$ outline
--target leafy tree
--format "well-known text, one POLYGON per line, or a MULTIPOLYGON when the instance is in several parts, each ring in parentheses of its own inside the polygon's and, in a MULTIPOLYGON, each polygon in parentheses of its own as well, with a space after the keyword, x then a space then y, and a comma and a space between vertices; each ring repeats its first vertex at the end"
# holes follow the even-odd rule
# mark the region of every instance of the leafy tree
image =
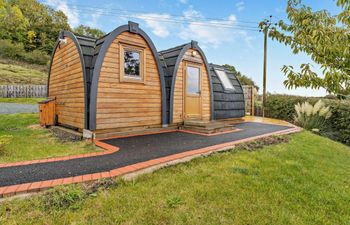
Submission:
POLYGON ((302 51, 311 56, 312 60, 321 66, 322 72, 322 76, 314 72, 311 64, 305 63, 300 66, 300 72, 296 72, 292 66, 283 66, 282 71, 287 77, 283 84, 288 88, 293 88, 302 87, 318 89, 325 88, 329 93, 341 96, 346 96, 350 94, 350 13, 350 0, 337 0, 337 5, 341 7, 342 11, 339 15, 333 16, 326 10, 314 11, 299 0, 288 0, 288 4, 286 10, 290 24, 280 20, 275 27, 269 29, 267 20, 260 23, 260 27, 264 30, 269 30, 269 37, 282 43, 290 47, 295 55, 302 51))
POLYGON ((244 85, 250 85, 254 86, 258 91, 259 89, 259 88, 253 80, 247 76, 242 74, 241 72, 237 71, 235 67, 231 65, 227 64, 223 65, 226 69, 235 74, 237 78, 243 86, 244 85))
POLYGON ((29 24, 28 20, 27 20, 18 6, 14 5, 13 6, 6 4, 6 2, 2 0, 0 0, 0 39, 7 39, 12 40, 18 42, 22 42, 26 40, 26 31, 29 24))
POLYGON ((81 25, 77 27, 74 30, 74 32, 80 35, 90 36, 93 37, 98 38, 104 36, 102 35, 106 35, 104 34, 106 33, 101 30, 94 28, 92 28, 88 26, 81 25))
POLYGON ((68 23, 68 19, 62 11, 56 11, 49 7, 35 0, 8 0, 8 4, 12 6, 17 6, 21 11, 29 23, 27 29, 26 36, 29 31, 31 36, 27 35, 32 39, 27 38, 24 44, 26 50, 31 51, 35 49, 46 51, 47 53, 51 53, 59 32, 61 29, 70 30, 71 29, 68 23))

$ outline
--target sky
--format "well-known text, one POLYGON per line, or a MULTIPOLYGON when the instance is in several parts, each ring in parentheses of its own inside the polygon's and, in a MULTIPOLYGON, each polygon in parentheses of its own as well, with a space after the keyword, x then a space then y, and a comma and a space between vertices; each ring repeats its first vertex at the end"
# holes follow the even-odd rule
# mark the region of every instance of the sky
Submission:
MULTIPOLYGON (((263 34, 255 29, 258 22, 272 15, 272 20, 276 22, 281 19, 286 20, 286 15, 285 11, 287 0, 161 0, 98 0, 40 0, 41 2, 50 6, 55 9, 61 10, 67 15, 70 26, 75 27, 81 24, 98 28, 107 33, 130 20, 139 23, 141 28, 150 36, 158 51, 170 48, 194 40, 198 41, 199 45, 204 51, 209 62, 217 64, 229 64, 235 66, 237 70, 251 78, 261 87, 263 75, 263 34), (190 20, 196 20, 202 22, 182 22, 181 17, 190 20)), ((293 55, 289 47, 272 40, 268 40, 267 61, 267 91, 271 93, 290 94, 308 96, 322 96, 326 94, 325 90, 316 90, 300 88, 288 90, 283 85, 285 77, 281 71, 282 65, 291 65, 296 69, 303 63, 311 63, 315 68, 315 72, 320 72, 317 65, 305 54, 293 55)), ((303 0, 304 4, 311 6, 313 10, 327 9, 332 14, 337 14, 340 10, 336 5, 336 0, 303 0)))

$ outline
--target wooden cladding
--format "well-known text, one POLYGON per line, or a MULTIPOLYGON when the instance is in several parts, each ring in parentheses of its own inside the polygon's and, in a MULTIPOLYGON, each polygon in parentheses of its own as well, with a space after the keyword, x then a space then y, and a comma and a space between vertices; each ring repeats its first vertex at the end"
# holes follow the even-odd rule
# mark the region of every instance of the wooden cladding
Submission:
POLYGON ((146 57, 144 51, 145 46, 141 47, 130 44, 125 44, 121 42, 119 42, 120 49, 119 47, 120 54, 119 58, 120 68, 120 82, 136 82, 143 83, 145 82, 146 66, 147 60, 146 62, 146 57), (127 66, 128 62, 126 62, 126 58, 125 55, 127 52, 138 55, 138 58, 134 59, 130 59, 136 61, 138 60, 138 62, 130 63, 135 65, 129 67, 131 67, 136 68, 133 75, 126 74, 127 66))
POLYGON ((49 90, 48 97, 56 99, 56 111, 55 113, 58 117, 58 123, 82 129, 84 128, 85 103, 84 92, 84 80, 83 76, 82 63, 80 60, 79 53, 77 47, 71 38, 65 37, 67 43, 62 43, 57 47, 53 57, 50 71, 49 90))
POLYGON ((55 125, 55 119, 56 115, 55 110, 55 100, 53 99, 49 99, 51 100, 44 101, 39 103, 39 117, 40 125, 45 127, 55 125))
POLYGON ((185 75, 186 65, 195 65, 199 67, 201 72, 201 96, 200 100, 201 110, 201 114, 200 119, 205 121, 209 121, 211 112, 210 107, 210 92, 209 75, 205 65, 204 61, 201 56, 201 55, 197 50, 193 49, 188 49, 182 59, 177 71, 174 92, 173 123, 182 123, 186 119, 185 112, 185 75))
POLYGON ((104 59, 100 73, 98 88, 96 114, 96 130, 109 129, 119 129, 127 127, 148 127, 161 125, 161 114, 162 100, 160 76, 157 68, 157 64, 150 48, 145 40, 140 35, 132 33, 126 31, 117 36, 108 49, 104 59), (145 62, 143 68, 143 82, 126 82, 120 76, 124 70, 122 61, 121 46, 125 46, 129 49, 135 49, 142 50, 143 54, 142 60, 145 62))

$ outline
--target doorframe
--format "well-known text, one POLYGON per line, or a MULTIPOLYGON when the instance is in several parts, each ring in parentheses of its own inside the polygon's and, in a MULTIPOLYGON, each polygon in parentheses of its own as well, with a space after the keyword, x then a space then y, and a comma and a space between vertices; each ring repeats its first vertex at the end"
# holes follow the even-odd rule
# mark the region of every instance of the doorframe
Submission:
POLYGON ((199 115, 198 119, 201 120, 202 120, 203 117, 202 112, 202 67, 201 69, 202 65, 203 64, 194 62, 191 61, 183 60, 183 66, 184 64, 183 71, 183 113, 183 120, 184 120, 188 119, 185 108, 186 104, 187 90, 187 66, 197 68, 199 69, 199 87, 200 91, 199 98, 199 115))

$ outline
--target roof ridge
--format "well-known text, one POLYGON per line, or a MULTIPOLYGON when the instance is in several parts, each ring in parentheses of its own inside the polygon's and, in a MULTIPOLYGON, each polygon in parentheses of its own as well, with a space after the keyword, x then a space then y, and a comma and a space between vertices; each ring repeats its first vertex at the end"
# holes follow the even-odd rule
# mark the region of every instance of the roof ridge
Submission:
POLYGON ((192 42, 187 42, 189 43, 185 43, 174 47, 171 47, 171 48, 159 51, 158 53, 162 54, 173 51, 179 48, 182 48, 187 45, 191 43, 192 42))

